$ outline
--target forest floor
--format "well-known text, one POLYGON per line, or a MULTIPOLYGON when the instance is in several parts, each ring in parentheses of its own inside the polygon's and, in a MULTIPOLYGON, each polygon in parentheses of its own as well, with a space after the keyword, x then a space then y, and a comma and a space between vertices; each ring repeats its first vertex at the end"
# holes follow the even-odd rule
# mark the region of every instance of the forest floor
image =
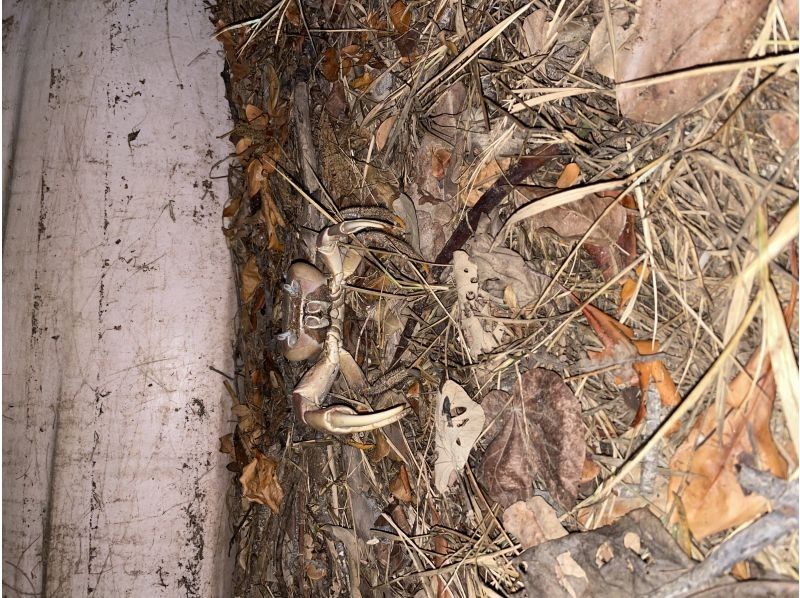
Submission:
POLYGON ((231 549, 236 554, 236 596, 558 596, 783 595, 797 594, 798 306, 798 40, 796 3, 777 0, 647 3, 616 0, 462 1, 222 0, 211 10, 226 61, 225 81, 234 123, 229 170, 230 199, 222 215, 239 292, 235 375, 228 383, 236 429, 220 441, 231 460, 231 549), (372 229, 336 237, 345 275, 298 304, 290 266, 301 260, 331 274, 317 252, 321 229, 360 218, 372 220, 372 229), (379 429, 349 433, 335 416, 323 431, 309 410, 336 404, 350 414, 397 408, 404 417, 379 429), (315 382, 290 399, 303 374, 330 357, 331 330, 340 328, 341 370, 330 391, 315 382), (324 345, 290 361, 305 341, 324 345), (342 289, 344 307, 326 311, 342 289))

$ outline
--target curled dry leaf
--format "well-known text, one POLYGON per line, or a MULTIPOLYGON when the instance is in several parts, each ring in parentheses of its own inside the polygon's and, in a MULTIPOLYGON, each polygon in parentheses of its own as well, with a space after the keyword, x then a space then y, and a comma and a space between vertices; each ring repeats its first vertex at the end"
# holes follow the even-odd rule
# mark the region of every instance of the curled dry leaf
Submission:
POLYGON ((542 497, 536 496, 524 501, 517 501, 504 510, 502 519, 504 528, 518 539, 523 549, 529 548, 543 542, 564 536, 568 534, 561 524, 555 511, 542 497))
POLYGON ((474 445, 484 426, 485 417, 482 407, 470 399, 465 390, 455 382, 448 380, 444 384, 437 398, 437 408, 435 414, 437 458, 434 469, 434 480, 437 490, 444 493, 463 468, 474 445))
POLYGON ((498 390, 488 393, 482 404, 489 424, 486 434, 489 443, 480 465, 479 476, 491 496, 504 506, 530 498, 534 491, 534 478, 540 479, 550 494, 565 509, 571 508, 575 500, 585 458, 585 446, 583 426, 580 415, 580 404, 570 389, 556 373, 545 369, 535 368, 525 372, 518 381, 511 394, 498 390))
POLYGON ((255 195, 260 191, 262 182, 264 181, 263 172, 263 165, 259 159, 252 159, 247 167, 247 180, 248 196, 251 197, 255 195))
POLYGON ((245 467, 240 479, 244 497, 251 501, 267 506, 275 513, 279 512, 281 503, 283 499, 283 491, 276 474, 278 464, 275 460, 256 451, 254 459, 245 467))

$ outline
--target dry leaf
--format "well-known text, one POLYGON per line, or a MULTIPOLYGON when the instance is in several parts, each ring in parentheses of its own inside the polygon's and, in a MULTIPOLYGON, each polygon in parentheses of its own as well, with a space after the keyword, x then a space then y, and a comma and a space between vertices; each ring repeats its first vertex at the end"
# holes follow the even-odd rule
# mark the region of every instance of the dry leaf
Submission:
POLYGON ((609 206, 617 200, 592 194, 574 202, 545 211, 532 218, 532 223, 535 228, 549 228, 553 230, 561 237, 568 240, 575 240, 580 239, 608 208, 608 211, 585 240, 590 243, 613 247, 625 227, 626 219, 626 210, 617 203, 609 208, 609 206))
POLYGON ((263 169, 263 165, 259 159, 252 159, 246 168, 247 179, 248 197, 252 197, 260 191, 261 185, 264 180, 262 173, 263 169))
POLYGON ((579 180, 581 173, 580 167, 575 163, 570 163, 565 166, 556 183, 556 187, 560 189, 571 187, 579 180))
POLYGON ((436 179, 441 181, 444 177, 451 160, 452 152, 448 149, 444 148, 440 148, 435 150, 432 154, 431 173, 436 179))
POLYGON ((364 90, 368 88, 373 82, 373 78, 371 74, 366 70, 361 76, 357 77, 351 81, 351 88, 359 90, 364 90))
POLYGON ((393 114, 382 122, 376 130, 376 145, 379 151, 382 151, 385 146, 394 124, 397 119, 397 114, 393 114))
POLYGON ((243 154, 252 144, 253 140, 249 137, 241 137, 237 142, 235 146, 235 152, 240 161, 244 166, 245 162, 243 154))
POLYGON ((390 20, 394 28, 398 33, 403 34, 409 30, 411 21, 411 12, 403 0, 397 0, 390 6, 389 13, 390 20))
POLYGON ((736 476, 736 466, 744 455, 751 455, 759 467, 782 479, 786 478, 788 468, 773 439, 770 429, 770 423, 775 395, 775 384, 771 366, 768 359, 762 361, 760 351, 755 352, 744 368, 729 385, 726 397, 726 410, 721 440, 717 431, 716 409, 713 402, 672 457, 669 467, 676 472, 690 472, 689 478, 677 474, 670 479, 670 493, 679 495, 685 509, 686 517, 691 533, 699 540, 712 534, 738 525, 767 511, 769 507, 768 499, 756 494, 745 495, 736 476), (752 384, 752 377, 761 365, 761 375, 757 384, 752 384))
POLYGON ((524 501, 519 501, 509 506, 503 513, 502 519, 504 528, 518 539, 523 549, 529 548, 543 542, 568 535, 566 531, 561 524, 555 511, 542 497, 536 496, 524 501))
POLYGON ((398 474, 396 476, 390 483, 389 488, 391 494, 398 500, 405 503, 410 503, 412 499, 412 491, 407 470, 405 464, 401 463, 398 474))
POLYGON ((278 513, 283 499, 283 491, 277 478, 276 473, 278 463, 273 459, 256 451, 254 459, 245 467, 240 479, 244 497, 249 500, 269 507, 273 513, 278 513))
POLYGON ((248 123, 252 126, 258 129, 263 129, 267 127, 268 123, 268 118, 260 108, 251 104, 247 104, 245 107, 245 113, 248 123))
POLYGON ((335 47, 328 47, 323 53, 323 57, 320 66, 320 71, 322 74, 328 81, 333 82, 337 80, 339 76, 339 55, 335 47))
POLYGON ((546 36, 549 25, 547 18, 548 10, 544 8, 540 8, 529 14, 522 22, 522 31, 529 50, 529 55, 536 55, 542 53, 546 41, 546 36))
MULTIPOLYGON (((614 52, 609 40, 610 35, 604 18, 595 30, 590 41, 590 58, 600 73, 619 82, 636 80, 652 75, 706 64, 723 62, 746 57, 746 47, 752 31, 768 5, 768 0, 673 0, 669 2, 645 2, 631 10, 631 4, 618 0, 610 0, 613 25, 614 52)), ((733 73, 678 78, 670 82, 616 91, 621 112, 628 118, 656 123, 665 122, 727 84, 734 77, 733 73)))
POLYGON ((444 493, 467 462, 468 457, 483 428, 485 419, 483 409, 469 398, 465 390, 455 382, 448 380, 444 384, 437 398, 437 409, 435 414, 437 459, 434 470, 434 483, 439 492, 444 493))
POLYGON ((681 576, 686 576, 693 562, 676 544, 659 519, 646 509, 640 509, 629 514, 610 526, 584 533, 574 533, 538 545, 527 550, 513 561, 529 596, 567 596, 566 587, 571 587, 576 596, 624 596, 637 597, 657 594, 660 587, 681 576), (623 539, 633 533, 641 539, 642 555, 627 548, 623 539))
POLYGON ((237 195, 230 200, 223 210, 223 217, 227 218, 235 216, 238 211, 241 204, 241 196, 237 195))
POLYGON ((571 508, 575 500, 585 457, 584 431, 580 415, 580 404, 570 389, 555 372, 533 367, 524 373, 514 387, 513 394, 498 390, 489 392, 482 403, 489 426, 484 436, 489 443, 480 464, 479 477, 486 487, 490 496, 504 506, 530 498, 534 491, 534 477, 539 478, 553 498, 566 509, 571 508))
POLYGON ((241 285, 241 296, 243 303, 247 303, 253 295, 255 290, 261 283, 261 276, 256 261, 255 256, 251 256, 242 268, 240 275, 241 285))

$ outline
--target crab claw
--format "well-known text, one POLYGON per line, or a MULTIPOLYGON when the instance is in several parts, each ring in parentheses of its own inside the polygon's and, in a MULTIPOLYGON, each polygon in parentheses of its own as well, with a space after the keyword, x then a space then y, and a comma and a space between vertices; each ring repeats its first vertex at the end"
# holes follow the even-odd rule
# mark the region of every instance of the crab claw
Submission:
POLYGON ((320 232, 317 241, 317 251, 332 275, 337 276, 343 273, 342 257, 338 249, 338 242, 345 236, 369 229, 387 230, 393 227, 389 224, 380 220, 366 219, 355 219, 346 221, 327 227, 320 232))
POLYGON ((382 411, 369 413, 358 413, 349 407, 342 405, 335 405, 328 407, 306 412, 304 420, 308 425, 318 430, 335 434, 347 434, 378 429, 398 421, 407 414, 408 408, 402 404, 382 411))

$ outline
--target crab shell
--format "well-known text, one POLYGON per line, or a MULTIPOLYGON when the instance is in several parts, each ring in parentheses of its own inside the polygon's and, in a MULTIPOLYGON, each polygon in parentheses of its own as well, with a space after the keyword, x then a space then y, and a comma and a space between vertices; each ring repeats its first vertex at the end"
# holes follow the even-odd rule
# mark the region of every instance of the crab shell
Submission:
MULTIPOLYGON (((289 337, 279 341, 279 350, 289 361, 300 361, 317 357, 322 350, 327 330, 326 326, 310 328, 305 323, 307 305, 309 301, 328 302, 329 295, 326 277, 320 270, 308 263, 299 261, 292 264, 287 273, 287 287, 293 287, 297 289, 295 293, 284 289, 282 305, 282 330, 290 333, 289 337)), ((327 314, 312 314, 321 318, 327 318, 327 314)))

